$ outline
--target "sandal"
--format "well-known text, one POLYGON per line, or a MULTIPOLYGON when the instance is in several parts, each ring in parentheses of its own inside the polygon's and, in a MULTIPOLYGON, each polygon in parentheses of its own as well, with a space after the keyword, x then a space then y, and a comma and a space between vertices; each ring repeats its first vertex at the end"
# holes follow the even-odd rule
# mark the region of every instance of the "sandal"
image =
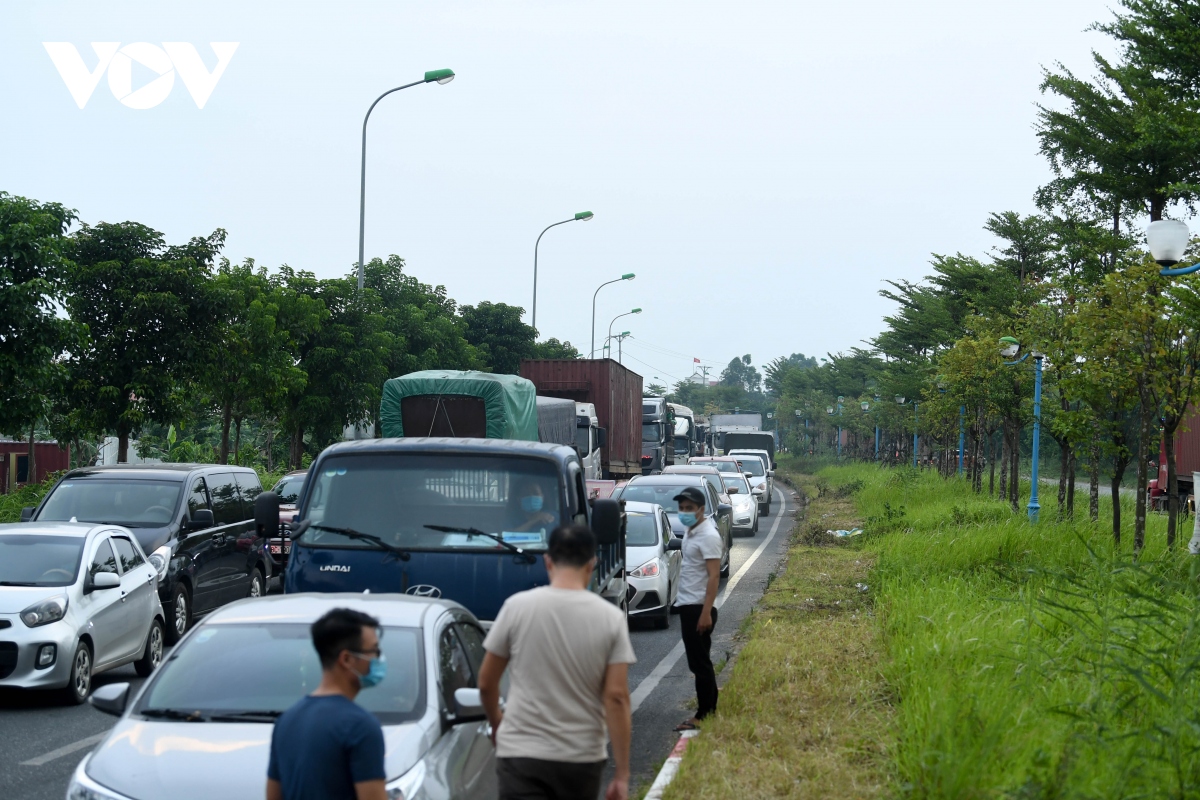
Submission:
POLYGON ((697 725, 689 720, 688 720, 681 723, 674 728, 674 732, 680 732, 697 730, 697 725))

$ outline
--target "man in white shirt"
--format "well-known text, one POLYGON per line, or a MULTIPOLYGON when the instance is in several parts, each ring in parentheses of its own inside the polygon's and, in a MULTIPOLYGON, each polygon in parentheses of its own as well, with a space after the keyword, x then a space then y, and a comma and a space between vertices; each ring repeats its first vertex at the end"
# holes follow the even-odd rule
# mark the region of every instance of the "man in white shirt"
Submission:
POLYGON ((694 676, 698 705, 696 715, 677 726, 676 731, 691 730, 716 709, 718 694, 715 672, 711 659, 711 633, 719 614, 714 606, 720 580, 720 564, 724 549, 724 542, 711 518, 705 516, 705 497, 698 487, 685 487, 673 498, 678 504, 680 521, 688 528, 683 538, 680 583, 675 604, 680 617, 682 637, 689 668, 694 676))
POLYGON ((605 795, 606 800, 628 800, 631 707, 627 681, 628 665, 635 661, 625 616, 616 607, 588 589, 596 560, 597 543, 593 531, 581 524, 559 526, 550 535, 545 561, 551 585, 514 594, 505 602, 485 640, 486 653, 479 677, 480 696, 494 732, 500 800, 593 800, 598 794, 607 757, 606 740, 611 735, 616 771, 605 795), (501 676, 510 665, 511 684, 504 712, 499 705, 501 676))

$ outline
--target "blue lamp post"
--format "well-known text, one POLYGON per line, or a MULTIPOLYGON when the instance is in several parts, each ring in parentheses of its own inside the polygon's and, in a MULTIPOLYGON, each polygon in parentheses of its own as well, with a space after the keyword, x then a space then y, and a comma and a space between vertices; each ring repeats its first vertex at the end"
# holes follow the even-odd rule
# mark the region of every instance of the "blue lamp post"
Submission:
MULTIPOLYGON (((1038 479, 1040 436, 1040 410, 1043 354, 1032 350, 1019 359, 1003 362, 1008 366, 1013 366, 1023 362, 1032 355, 1035 362, 1034 413, 1031 479, 1031 494, 1027 509, 1028 517, 1031 523, 1037 523, 1040 506, 1038 500, 1038 479)), ((1000 339, 1000 353, 1005 358, 1014 358, 1020 350, 1020 344, 1017 339, 1007 336, 1000 339)))
MULTIPOLYGON (((876 414, 875 425, 875 459, 877 462, 879 457, 880 435, 880 431, 878 423, 878 417, 876 414)), ((875 403, 878 404, 880 400, 880 395, 876 394, 875 393, 874 398, 875 403)))

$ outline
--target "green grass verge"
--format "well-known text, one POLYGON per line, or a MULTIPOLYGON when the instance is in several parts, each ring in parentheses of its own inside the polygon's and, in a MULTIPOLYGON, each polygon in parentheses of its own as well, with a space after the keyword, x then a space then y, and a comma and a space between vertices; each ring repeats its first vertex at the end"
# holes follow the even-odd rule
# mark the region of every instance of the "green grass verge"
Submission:
MULTIPOLYGON (((894 719, 896 793, 919 798, 1075 798, 1194 797, 1200 794, 1200 614, 1196 566, 1183 547, 1171 554, 1165 550, 1165 516, 1150 516, 1146 548, 1136 561, 1128 547, 1114 548, 1110 531, 1111 503, 1102 498, 1101 522, 1059 522, 1045 509, 1036 527, 998 502, 972 493, 966 483, 908 470, 884 470, 867 465, 823 469, 819 481, 851 491, 868 533, 852 546, 876 559, 871 587, 884 647, 883 671, 897 704, 894 719)), ((1132 507, 1128 507, 1124 540, 1131 541, 1132 507)))

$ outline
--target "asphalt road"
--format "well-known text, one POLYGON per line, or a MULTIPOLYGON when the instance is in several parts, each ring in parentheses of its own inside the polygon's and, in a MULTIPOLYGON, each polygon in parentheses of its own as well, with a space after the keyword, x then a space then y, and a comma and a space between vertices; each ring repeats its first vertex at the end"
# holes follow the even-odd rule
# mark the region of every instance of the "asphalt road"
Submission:
MULTIPOLYGON (((680 736, 672 730, 675 726, 693 715, 695 708, 694 682, 684 656, 678 617, 673 615, 669 629, 659 631, 646 624, 631 624, 631 638, 638 661, 631 667, 629 681, 634 709, 631 751, 631 795, 636 795, 637 788, 651 783, 680 736)), ((784 484, 778 484, 770 516, 760 518, 758 533, 752 537, 735 537, 731 556, 730 577, 722 581, 718 599, 719 615, 713 637, 713 662, 719 666, 734 651, 733 638, 753 606, 763 594, 768 578, 777 568, 786 550, 797 508, 791 492, 784 484)), ((724 669, 718 676, 718 683, 723 685, 730 672, 724 669)), ((604 785, 614 768, 610 762, 604 785)))
MULTIPOLYGON (((75 765, 97 744, 116 719, 87 706, 63 706, 47 694, 0 690, 0 768, 0 795, 6 800, 62 800, 75 765)), ((691 714, 694 707, 694 686, 683 655, 678 618, 672 616, 670 629, 659 631, 636 621, 631 625, 631 635, 638 661, 631 669, 630 682, 634 705, 632 759, 633 783, 640 786, 650 783, 678 737, 671 729, 691 714)), ((760 530, 755 536, 735 538, 729 579, 723 579, 720 612, 713 643, 713 661, 720 663, 732 649, 731 639, 760 595, 786 548, 795 508, 791 492, 781 485, 777 490, 771 515, 760 520, 760 530)), ((141 684, 131 665, 95 677, 94 686, 123 681, 141 684)))

